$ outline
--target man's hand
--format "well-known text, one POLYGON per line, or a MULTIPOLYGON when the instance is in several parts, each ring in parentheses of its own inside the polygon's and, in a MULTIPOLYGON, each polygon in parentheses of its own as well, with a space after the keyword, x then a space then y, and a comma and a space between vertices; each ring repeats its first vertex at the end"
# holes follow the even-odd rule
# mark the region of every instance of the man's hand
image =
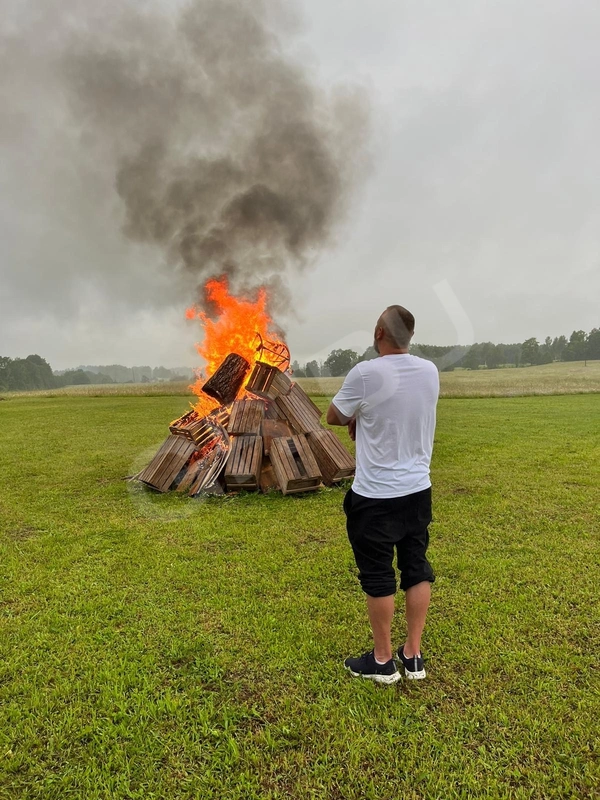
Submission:
POLYGON ((349 421, 347 427, 349 436, 352 441, 355 441, 356 435, 356 418, 352 417, 349 421))

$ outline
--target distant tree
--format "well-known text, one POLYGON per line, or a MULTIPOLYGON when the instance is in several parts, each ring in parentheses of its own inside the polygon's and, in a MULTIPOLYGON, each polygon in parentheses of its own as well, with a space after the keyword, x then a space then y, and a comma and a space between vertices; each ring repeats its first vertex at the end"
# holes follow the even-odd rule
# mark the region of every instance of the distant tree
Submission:
POLYGON ((75 370, 68 370, 59 376, 55 376, 55 384, 60 387, 78 385, 89 385, 91 382, 89 373, 81 369, 75 370))
POLYGON ((305 371, 306 377, 316 378, 321 376, 321 371, 318 363, 315 359, 306 363, 305 367, 305 371))
POLYGON ((506 356, 505 346, 502 344, 497 344, 495 347, 495 354, 497 361, 497 366, 503 365, 507 363, 506 356))
POLYGON ((152 376, 153 380, 164 381, 169 380, 172 374, 170 370, 162 366, 158 366, 160 367, 155 367, 152 371, 152 376))
POLYGON ((535 365, 539 363, 539 344, 536 338, 533 337, 523 342, 521 349, 521 362, 524 364, 535 365))
POLYGON ((378 354, 375 349, 373 345, 370 345, 362 354, 359 359, 360 362, 365 361, 371 360, 378 357, 378 354))
POLYGON ((586 334, 582 329, 577 331, 573 331, 570 337, 569 342, 566 347, 563 354, 563 359, 567 361, 575 361, 584 360, 586 353, 586 334))
POLYGON ((296 360, 294 360, 291 365, 292 373, 294 377, 301 378, 306 377, 305 369, 301 368, 299 362, 296 360))
POLYGON ((564 351, 567 346, 568 342, 565 336, 563 335, 554 338, 551 345, 551 350, 554 361, 555 360, 563 361, 564 351))
POLYGON ((493 345, 489 343, 491 346, 487 347, 485 354, 485 363, 488 369, 496 369, 500 365, 504 363, 504 350, 502 345, 493 345))
POLYGON ((473 370, 477 370, 482 362, 481 353, 481 346, 477 344, 473 344, 461 361, 461 366, 466 369, 473 370))
POLYGON ((85 369, 85 371, 89 378, 91 384, 97 384, 101 385, 108 384, 113 384, 114 382, 111 377, 100 372, 91 372, 85 369))
POLYGON ((600 359, 600 328, 593 328, 587 336, 587 358, 593 360, 600 359))
POLYGON ((357 353, 350 349, 336 349, 331 352, 324 363, 331 375, 335 377, 346 375, 355 364, 358 363, 359 357, 357 353))

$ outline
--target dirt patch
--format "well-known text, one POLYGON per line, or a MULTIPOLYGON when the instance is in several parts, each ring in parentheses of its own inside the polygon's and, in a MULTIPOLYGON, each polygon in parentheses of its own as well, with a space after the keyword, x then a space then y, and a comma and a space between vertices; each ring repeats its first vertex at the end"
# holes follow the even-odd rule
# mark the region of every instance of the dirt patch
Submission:
POLYGON ((25 541, 34 537, 38 533, 37 529, 31 526, 23 525, 18 527, 8 530, 7 534, 8 538, 14 541, 25 541))

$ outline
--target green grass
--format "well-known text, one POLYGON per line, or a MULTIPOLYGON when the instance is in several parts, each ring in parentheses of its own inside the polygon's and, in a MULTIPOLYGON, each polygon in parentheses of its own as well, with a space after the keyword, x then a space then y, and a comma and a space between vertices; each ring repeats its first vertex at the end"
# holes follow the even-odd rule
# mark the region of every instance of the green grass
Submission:
MULTIPOLYGON (((370 645, 364 605, 344 531, 341 487, 301 497, 243 495, 200 502, 172 495, 158 496, 122 479, 147 461, 166 434, 167 423, 186 408, 183 397, 21 398, 0 404, 0 548, 0 797, 18 800, 160 798, 391 800, 395 798, 588 798, 600 796, 599 652, 600 648, 598 511, 600 400, 591 395, 440 401, 433 471, 435 519, 431 529, 431 558, 438 575, 424 643, 429 679, 382 688, 349 678, 340 664, 370 645)), ((398 615, 396 639, 404 632, 398 615)))

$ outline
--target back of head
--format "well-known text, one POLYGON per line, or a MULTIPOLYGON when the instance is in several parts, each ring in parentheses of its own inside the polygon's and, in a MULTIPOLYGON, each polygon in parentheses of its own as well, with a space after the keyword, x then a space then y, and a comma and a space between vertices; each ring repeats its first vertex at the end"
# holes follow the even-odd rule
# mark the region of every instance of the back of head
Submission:
POLYGON ((399 305, 390 305, 383 313, 380 318, 380 322, 385 331, 386 337, 390 343, 399 349, 408 348, 413 334, 414 334, 415 320, 413 315, 405 308, 399 305))

